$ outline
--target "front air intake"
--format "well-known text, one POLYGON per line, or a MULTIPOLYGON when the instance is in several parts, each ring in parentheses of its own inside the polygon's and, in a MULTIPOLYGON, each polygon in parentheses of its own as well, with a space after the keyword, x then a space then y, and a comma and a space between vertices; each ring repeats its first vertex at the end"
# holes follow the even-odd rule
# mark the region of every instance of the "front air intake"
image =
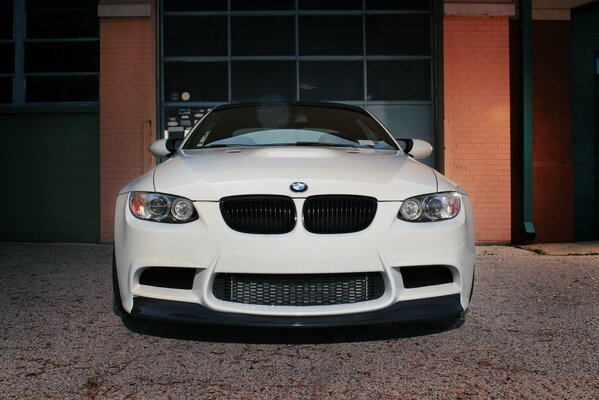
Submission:
POLYGON ((296 211, 295 206, 291 198, 283 196, 257 196, 240 196, 228 197, 221 200, 220 204, 221 212, 226 223, 231 229, 239 232, 257 234, 283 234, 291 232, 294 229, 296 220, 296 211))
POLYGON ((383 278, 380 273, 371 272, 367 273, 319 274, 239 274, 221 273, 216 275, 213 285, 213 293, 216 298, 224 301, 256 305, 279 306, 317 306, 350 304, 377 299, 383 296, 385 290, 383 278))
POLYGON ((192 289, 197 269, 193 268, 165 267, 148 267, 143 270, 139 279, 139 283, 142 285, 166 288, 175 289, 184 289, 188 290, 192 289))
POLYGON ((303 220, 305 228, 310 232, 322 234, 336 234, 357 232, 366 229, 372 222, 375 216, 377 208, 377 200, 371 197, 347 195, 323 195, 321 196, 312 196, 305 200, 303 211, 303 220))
POLYGON ((452 270, 448 266, 440 265, 425 265, 423 266, 416 266, 393 268, 399 270, 402 276, 404 287, 407 289, 438 285, 454 282, 452 270))

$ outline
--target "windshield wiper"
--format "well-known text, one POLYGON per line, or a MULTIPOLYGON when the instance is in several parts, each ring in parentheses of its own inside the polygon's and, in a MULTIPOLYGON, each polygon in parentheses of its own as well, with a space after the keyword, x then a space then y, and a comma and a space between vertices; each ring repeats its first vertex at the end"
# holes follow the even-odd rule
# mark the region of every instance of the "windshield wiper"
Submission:
POLYGON ((200 147, 200 149, 203 148, 216 148, 235 147, 243 147, 254 146, 256 145, 240 144, 217 144, 211 145, 210 144, 200 147))
POLYGON ((334 147, 341 147, 358 148, 358 146, 357 145, 345 144, 327 143, 313 142, 298 142, 294 143, 291 143, 287 145, 294 146, 315 146, 334 147))
POLYGON ((273 147, 280 146, 309 146, 332 147, 357 148, 361 147, 357 145, 345 144, 326 143, 312 142, 297 142, 295 143, 281 143, 259 144, 215 144, 213 145, 209 144, 198 148, 206 148, 214 148, 237 147, 260 147, 269 146, 273 147))

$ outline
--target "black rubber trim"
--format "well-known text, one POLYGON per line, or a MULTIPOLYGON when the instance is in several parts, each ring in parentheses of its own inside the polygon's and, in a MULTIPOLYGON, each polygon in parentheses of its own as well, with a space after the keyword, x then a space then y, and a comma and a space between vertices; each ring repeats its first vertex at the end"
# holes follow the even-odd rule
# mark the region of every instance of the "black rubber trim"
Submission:
POLYGON ((229 109, 248 107, 252 107, 268 105, 275 106, 299 106, 318 107, 322 107, 346 110, 353 111, 363 115, 370 116, 364 108, 354 105, 345 104, 333 102, 317 101, 288 101, 282 100, 284 101, 247 101, 228 103, 214 107, 212 112, 216 112, 229 109))
POLYGON ((361 325, 376 325, 400 322, 406 322, 441 319, 458 317, 464 313, 460 300, 460 296, 457 294, 446 296, 399 302, 385 309, 364 313, 329 316, 294 317, 280 317, 218 312, 214 311, 195 303, 180 302, 140 297, 135 297, 131 315, 135 317, 158 320, 212 325, 254 326, 275 327, 319 327, 361 325))

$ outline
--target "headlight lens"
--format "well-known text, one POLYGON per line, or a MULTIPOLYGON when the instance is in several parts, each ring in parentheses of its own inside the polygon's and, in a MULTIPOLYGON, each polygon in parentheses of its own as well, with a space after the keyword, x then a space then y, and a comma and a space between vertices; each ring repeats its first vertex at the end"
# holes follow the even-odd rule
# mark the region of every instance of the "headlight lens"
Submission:
POLYGON ((456 192, 446 192, 420 196, 407 199, 403 202, 397 217, 405 221, 416 222, 429 222, 450 219, 455 217, 459 213, 461 206, 461 195, 456 192))
POLYGON ((132 213, 135 217, 146 220, 170 223, 181 223, 190 222, 199 218, 191 201, 185 198, 159 193, 137 192, 132 192, 129 198, 129 206, 132 213))
POLYGON ((195 210, 192 203, 186 199, 179 198, 172 202, 171 211, 173 215, 177 220, 181 221, 185 221, 191 218, 195 210))

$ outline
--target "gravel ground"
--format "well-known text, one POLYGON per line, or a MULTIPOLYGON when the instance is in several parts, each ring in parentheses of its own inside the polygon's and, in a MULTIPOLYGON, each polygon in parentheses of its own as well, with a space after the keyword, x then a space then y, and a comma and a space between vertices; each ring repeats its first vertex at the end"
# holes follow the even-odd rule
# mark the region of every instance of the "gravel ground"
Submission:
POLYGON ((448 329, 426 324, 382 328, 293 330, 225 329, 137 322, 125 324, 111 311, 111 246, 70 245, 0 244, 0 398, 130 398, 267 399, 344 398, 355 399, 454 398, 599 399, 599 256, 545 256, 512 247, 478 247, 476 287, 472 307, 463 324, 448 329))

